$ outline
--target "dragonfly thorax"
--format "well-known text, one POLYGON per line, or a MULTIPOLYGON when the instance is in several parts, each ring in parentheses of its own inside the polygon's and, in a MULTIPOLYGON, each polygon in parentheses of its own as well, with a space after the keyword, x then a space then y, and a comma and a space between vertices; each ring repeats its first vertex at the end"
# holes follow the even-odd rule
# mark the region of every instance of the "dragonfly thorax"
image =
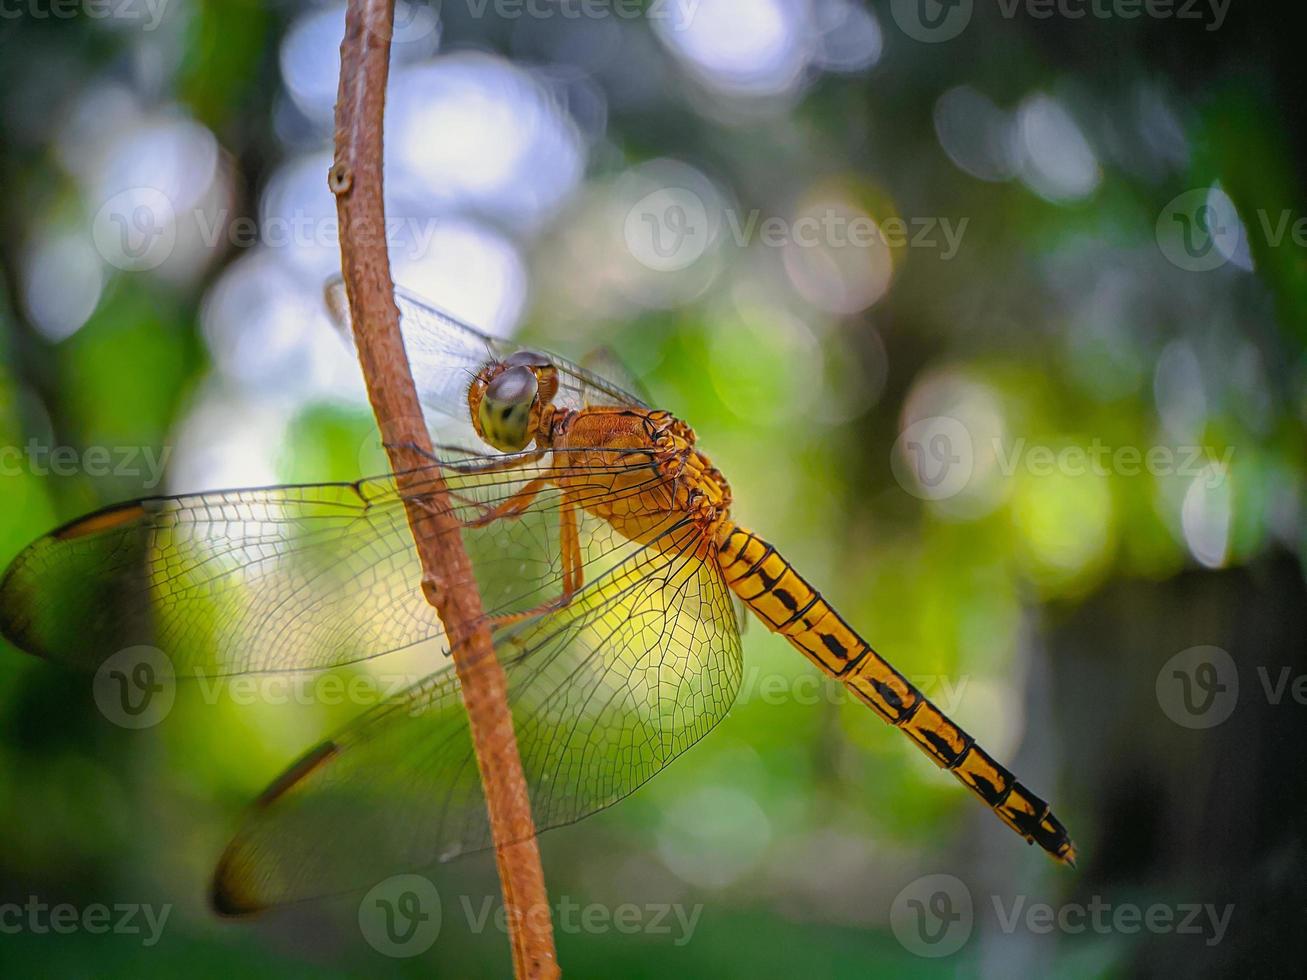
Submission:
POLYGON ((656 411, 648 414, 655 447, 658 471, 671 485, 675 508, 692 516, 706 527, 727 516, 732 502, 731 491, 724 477, 707 456, 696 448, 696 435, 689 425, 667 412, 656 411))

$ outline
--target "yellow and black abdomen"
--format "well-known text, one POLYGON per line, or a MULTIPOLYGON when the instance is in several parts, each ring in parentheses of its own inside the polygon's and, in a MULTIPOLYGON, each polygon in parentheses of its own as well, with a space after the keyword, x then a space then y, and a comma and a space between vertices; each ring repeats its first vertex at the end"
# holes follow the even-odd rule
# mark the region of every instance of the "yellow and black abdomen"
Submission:
POLYGON ((1028 790, 867 644, 769 543, 727 521, 718 532, 718 560, 728 585, 772 631, 781 634, 824 672, 840 681, 882 718, 903 731, 940 766, 948 770, 993 809, 1001 819, 1030 842, 1037 843, 1058 860, 1074 864, 1075 850, 1064 826, 1054 817, 1046 803, 1028 790))

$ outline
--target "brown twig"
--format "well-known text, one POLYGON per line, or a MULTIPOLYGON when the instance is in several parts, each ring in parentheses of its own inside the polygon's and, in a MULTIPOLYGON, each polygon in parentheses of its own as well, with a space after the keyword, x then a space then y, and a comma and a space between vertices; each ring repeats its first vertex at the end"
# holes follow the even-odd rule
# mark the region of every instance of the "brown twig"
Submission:
POLYGON ((341 57, 341 74, 336 112, 335 157, 328 181, 337 201, 343 273, 359 357, 372 407, 401 489, 421 479, 421 500, 406 494, 407 515, 423 570, 422 589, 443 622, 459 679, 487 805, 510 934, 515 974, 519 978, 553 977, 559 975, 548 903, 526 786, 508 704, 506 675, 495 657, 471 566, 440 474, 430 469, 431 445, 403 345, 386 247, 382 182, 382 129, 394 0, 349 0, 341 57), (427 467, 417 478, 412 471, 427 467))

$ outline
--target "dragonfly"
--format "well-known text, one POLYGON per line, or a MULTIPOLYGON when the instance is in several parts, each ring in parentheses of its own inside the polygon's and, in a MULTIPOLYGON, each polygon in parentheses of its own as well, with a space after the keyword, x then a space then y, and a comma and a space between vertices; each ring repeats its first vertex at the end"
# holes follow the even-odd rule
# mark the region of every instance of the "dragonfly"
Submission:
MULTIPOLYGON (((873 649, 773 545, 733 520, 731 489, 684 421, 647 403, 607 373, 489 337, 403 289, 395 290, 404 339, 424 409, 471 425, 475 447, 442 449, 421 469, 348 483, 279 486, 148 498, 108 507, 53 530, 21 551, 0 581, 0 632, 16 646, 59 663, 94 670, 120 650, 143 644, 164 652, 178 678, 336 669, 430 642, 439 653, 430 674, 372 707, 288 767, 256 800, 217 864, 211 894, 217 912, 234 915, 362 888, 380 879, 492 847, 484 798, 444 627, 420 589, 421 575, 405 504, 431 496, 434 474, 443 477, 482 600, 496 655, 506 674, 510 707, 537 831, 566 825, 620 801, 653 777, 720 723, 737 696, 742 674, 741 617, 752 614, 964 784, 1010 828, 1060 862, 1074 866, 1076 846, 1046 804, 873 649)), ((328 285, 328 302, 347 329, 348 310, 339 280, 328 285)))

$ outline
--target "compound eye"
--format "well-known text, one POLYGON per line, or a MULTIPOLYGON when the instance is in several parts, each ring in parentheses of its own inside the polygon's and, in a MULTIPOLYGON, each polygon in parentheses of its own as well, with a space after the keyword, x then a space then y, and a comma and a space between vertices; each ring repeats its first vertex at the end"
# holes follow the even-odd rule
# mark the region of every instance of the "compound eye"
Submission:
POLYGON ((526 366, 509 366, 508 370, 501 372, 487 386, 485 396, 487 401, 493 401, 501 407, 518 405, 524 403, 528 405, 535 398, 537 391, 537 382, 534 374, 526 366))
POLYGON ((487 385, 478 410, 478 422, 482 437, 492 446, 506 452, 516 452, 524 449, 534 436, 529 429, 531 412, 537 397, 538 387, 535 376, 529 367, 519 365, 504 370, 487 385))
POLYGON ((506 367, 513 368, 521 366, 539 368, 552 367, 552 362, 546 354, 528 349, 516 351, 502 362, 506 367))

